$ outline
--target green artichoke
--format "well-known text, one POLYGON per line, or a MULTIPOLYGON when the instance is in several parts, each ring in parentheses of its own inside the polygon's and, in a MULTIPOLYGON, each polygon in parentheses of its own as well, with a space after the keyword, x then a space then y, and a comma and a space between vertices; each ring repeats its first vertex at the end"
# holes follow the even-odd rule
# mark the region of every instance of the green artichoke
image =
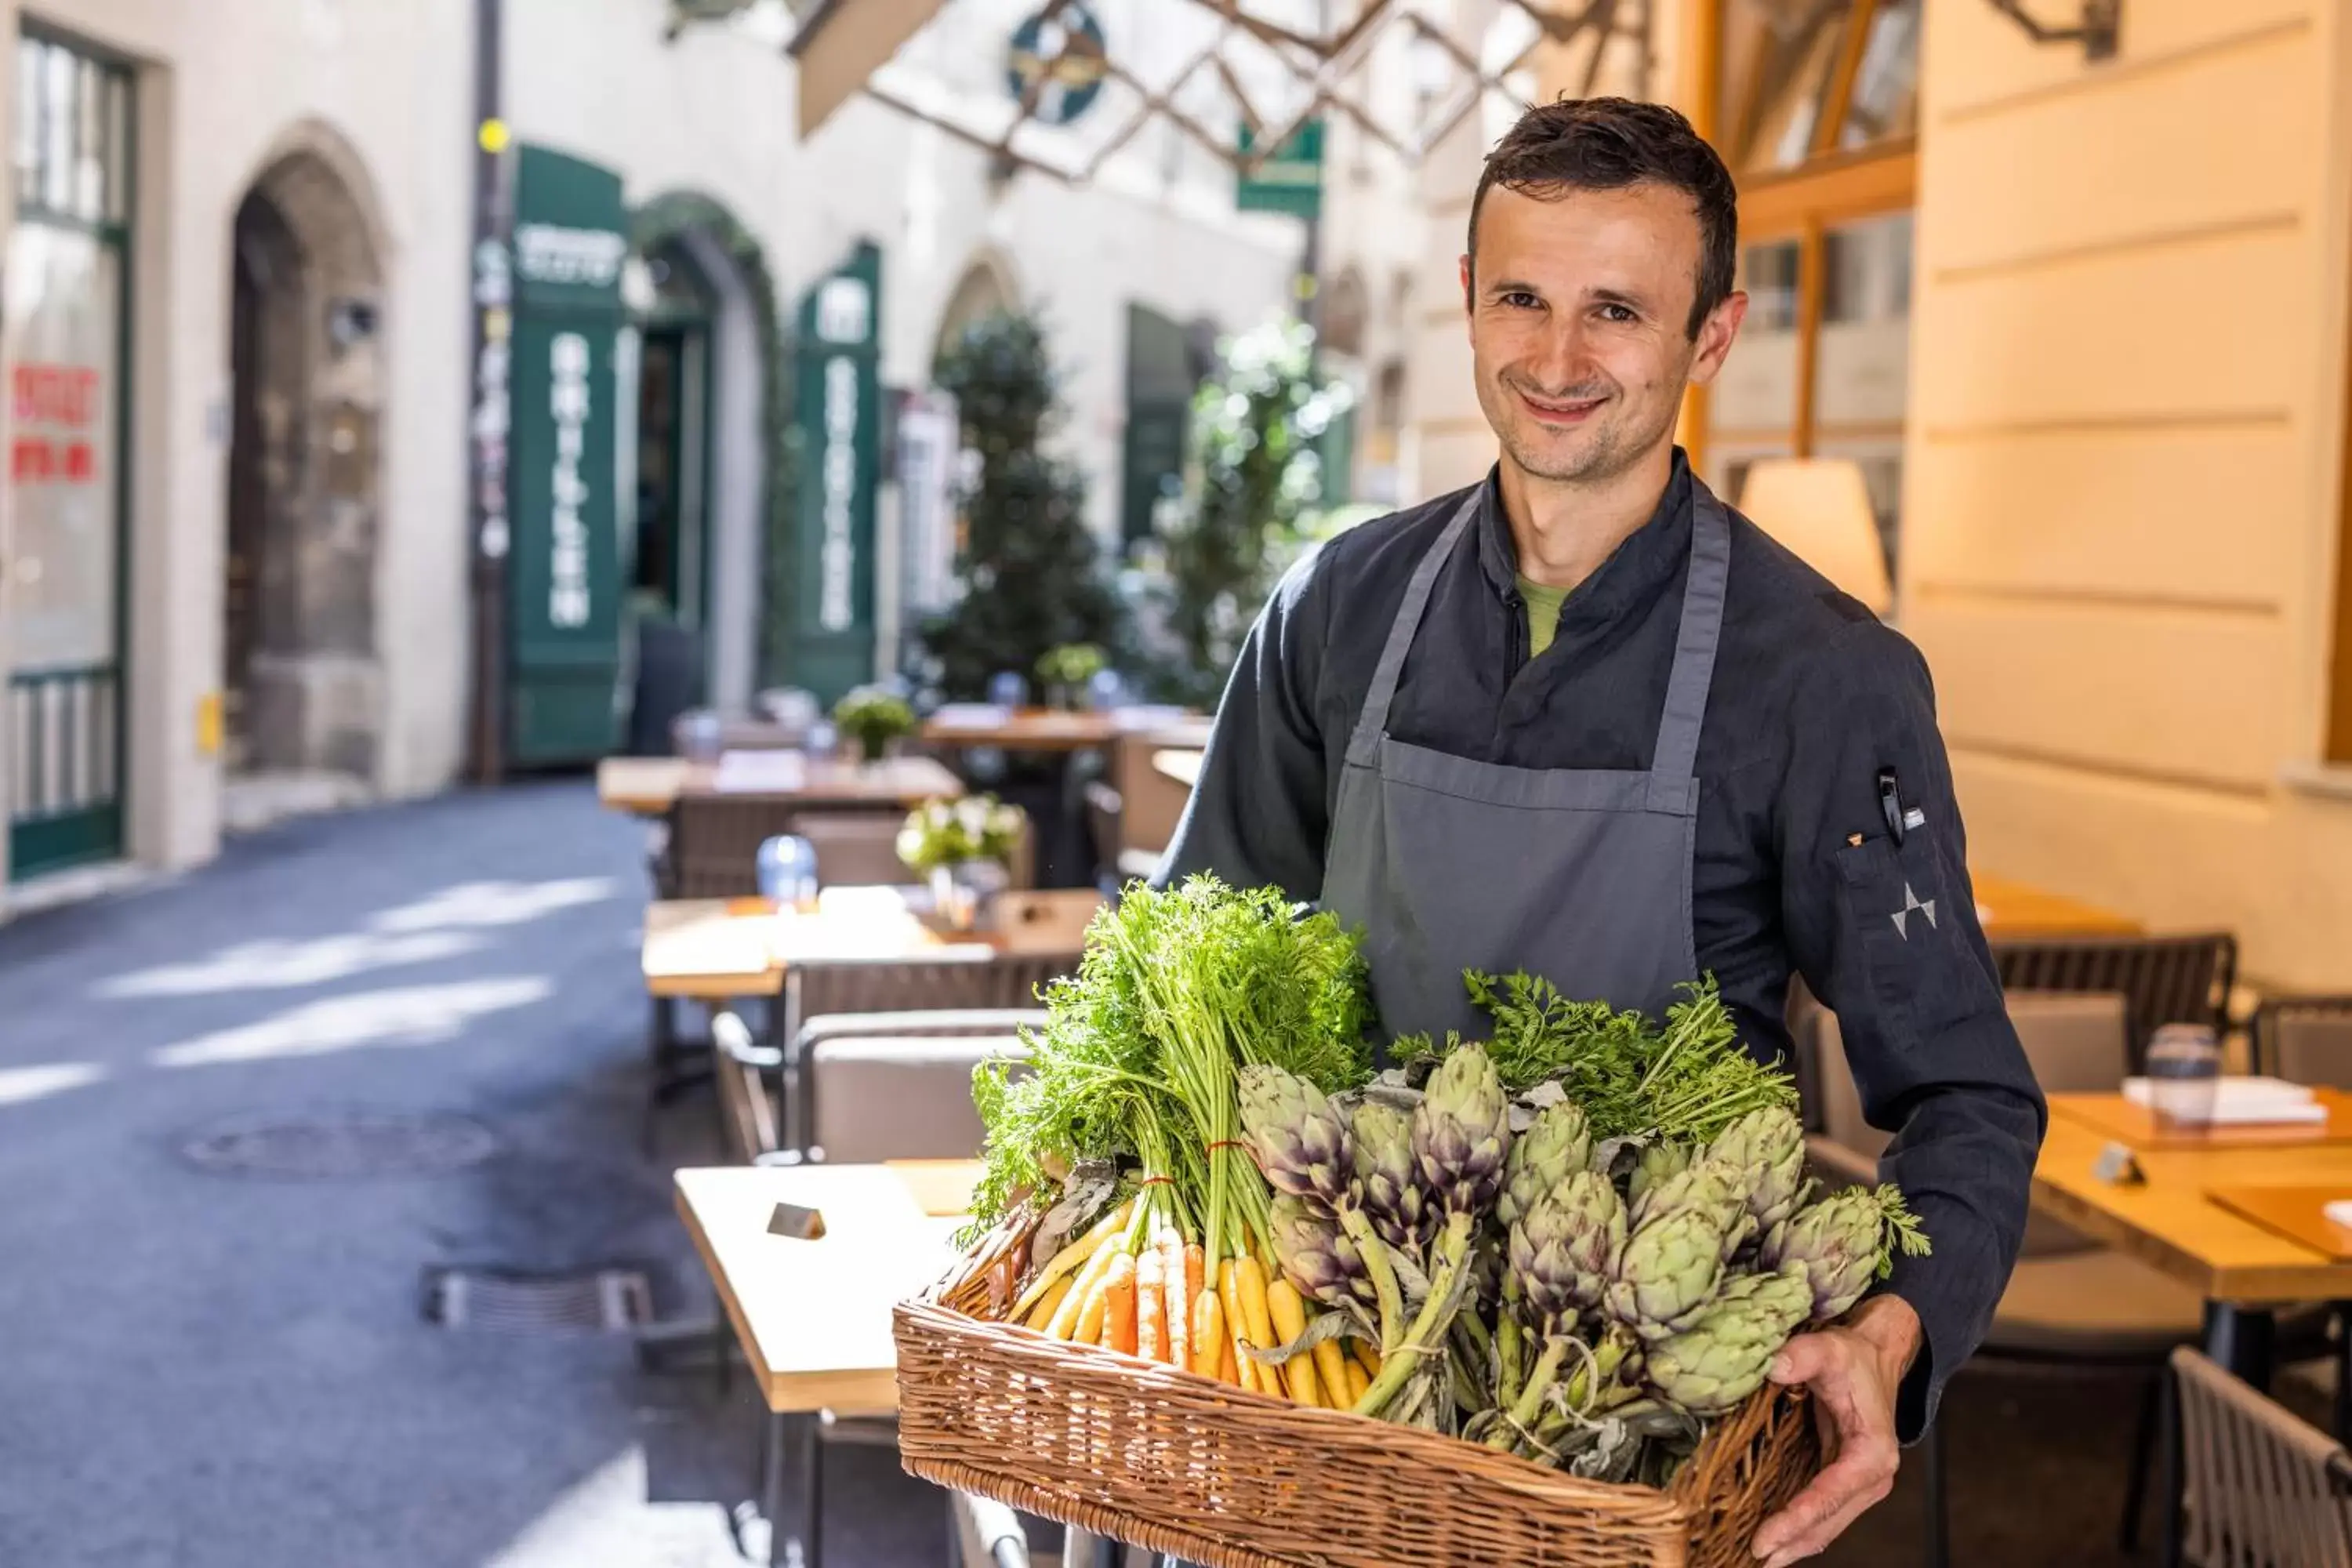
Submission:
POLYGON ((1530 1205, 1508 1231, 1508 1261, 1525 1300, 1535 1310, 1547 1332, 1557 1331, 1583 1313, 1599 1308, 1616 1272, 1628 1236, 1626 1210, 1608 1178, 1581 1169, 1573 1171, 1530 1205))
POLYGON ((1890 1184, 1873 1188, 1850 1186, 1800 1209, 1766 1234, 1759 1255, 1759 1267, 1769 1271, 1801 1267, 1812 1292, 1811 1321, 1818 1325, 1842 1315, 1859 1300, 1874 1281, 1891 1271, 1894 1247, 1914 1255, 1925 1254, 1929 1245, 1897 1189, 1890 1184))
POLYGON ((1375 1291, 1360 1252, 1328 1214, 1307 1199, 1283 1194, 1271 1200, 1268 1238, 1282 1271, 1305 1297, 1335 1307, 1357 1301, 1370 1307, 1375 1301, 1375 1291))
POLYGON ((1663 1399, 1696 1415, 1715 1415, 1730 1410, 1762 1384, 1777 1352, 1811 1310, 1813 1294, 1801 1268, 1792 1265, 1782 1272, 1745 1276, 1733 1280, 1681 1331, 1649 1343, 1644 1372, 1650 1387, 1663 1399))
POLYGON ((1584 1169, 1591 1154, 1591 1139, 1585 1113, 1572 1101, 1562 1100, 1542 1110, 1529 1127, 1512 1140, 1507 1159, 1504 1186, 1496 1200, 1496 1217, 1505 1227, 1514 1225, 1538 1198, 1555 1189, 1569 1173, 1584 1169))
POLYGON ((1501 1186, 1509 1142, 1507 1097, 1495 1068, 1482 1046, 1470 1043, 1453 1051, 1434 1073, 1411 1121, 1412 1148, 1423 1187, 1442 1212, 1451 1215, 1480 1215, 1491 1207, 1501 1186))
POLYGON ((1727 1227, 1721 1206, 1702 1202, 1660 1210, 1631 1229, 1605 1302, 1610 1315, 1646 1340, 1656 1341, 1685 1328, 1716 1296, 1724 1273, 1727 1227))
POLYGON ((1652 1217, 1675 1209, 1701 1205, 1715 1215, 1726 1236, 1726 1256, 1751 1233, 1752 1222, 1748 1216, 1742 1172, 1737 1166, 1703 1155, 1676 1173, 1652 1184, 1629 1204, 1629 1222, 1637 1228, 1652 1217))
POLYGON ((1647 1144, 1640 1150, 1630 1177, 1627 1194, 1629 1203, 1638 1205, 1651 1187, 1683 1172, 1696 1160, 1699 1152, 1692 1146, 1661 1140, 1647 1144))
POLYGON ((1333 1208, 1346 1196, 1352 1167, 1348 1121, 1316 1085, 1285 1068, 1252 1064, 1240 1068, 1238 1100, 1244 1132, 1269 1184, 1280 1193, 1314 1199, 1333 1208))
POLYGON ((1804 1191, 1804 1134, 1798 1118, 1785 1107, 1772 1106, 1751 1111, 1727 1126, 1707 1147, 1707 1158, 1726 1162, 1740 1171, 1747 1204, 1760 1230, 1768 1230, 1790 1216, 1804 1191))
POLYGON ((1412 1142, 1412 1117, 1406 1112, 1377 1100, 1366 1100, 1355 1109, 1351 1124, 1353 1196, 1384 1243, 1417 1256, 1434 1232, 1438 1216, 1420 1187, 1412 1142))

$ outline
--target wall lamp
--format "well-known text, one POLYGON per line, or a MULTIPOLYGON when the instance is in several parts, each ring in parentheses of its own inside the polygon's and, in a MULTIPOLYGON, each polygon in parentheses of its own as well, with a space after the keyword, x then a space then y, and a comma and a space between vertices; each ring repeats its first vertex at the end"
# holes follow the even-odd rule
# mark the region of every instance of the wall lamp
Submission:
POLYGON ((2053 26, 2043 23, 2026 9, 2027 0, 1988 0, 1993 9, 2015 21, 2036 44, 2080 42, 2086 61, 2108 59, 2117 52, 2122 0, 2080 0, 2080 23, 2073 26, 2053 26))

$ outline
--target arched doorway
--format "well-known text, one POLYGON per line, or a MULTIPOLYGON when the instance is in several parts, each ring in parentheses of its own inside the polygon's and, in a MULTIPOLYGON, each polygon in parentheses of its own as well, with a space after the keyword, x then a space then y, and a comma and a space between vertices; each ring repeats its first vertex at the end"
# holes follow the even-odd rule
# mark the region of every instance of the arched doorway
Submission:
POLYGON ((375 575, 380 513, 379 428, 383 398, 383 275, 372 210, 344 172, 355 166, 339 143, 320 136, 273 163, 252 185, 235 216, 231 326, 232 388, 225 596, 224 744, 231 782, 278 783, 332 800, 372 793, 379 767, 383 693, 375 621, 375 575))
MULTIPOLYGON (((782 463, 782 349, 772 278, 756 238, 720 204, 695 192, 673 192, 644 204, 632 215, 633 249, 649 288, 633 302, 640 372, 635 443, 637 510, 634 584, 641 658, 652 658, 651 631, 690 645, 702 700, 731 711, 746 710, 774 673, 790 638, 781 620, 790 603, 775 579, 791 560, 786 498, 772 478, 782 463)), ((674 698, 646 690, 644 700, 664 704, 674 698)))

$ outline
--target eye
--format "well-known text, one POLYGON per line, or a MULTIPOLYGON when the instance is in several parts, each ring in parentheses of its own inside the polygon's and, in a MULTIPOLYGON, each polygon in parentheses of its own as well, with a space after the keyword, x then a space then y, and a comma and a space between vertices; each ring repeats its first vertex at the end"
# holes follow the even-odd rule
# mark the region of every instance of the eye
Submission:
POLYGON ((1599 307, 1599 313, 1603 320, 1621 324, 1628 324, 1639 320, 1638 313, 1632 308, 1622 303, 1611 302, 1599 307))
POLYGON ((1507 309, 1518 310, 1540 309, 1542 302, 1538 297, 1527 290, 1509 290, 1497 297, 1497 303, 1507 309))

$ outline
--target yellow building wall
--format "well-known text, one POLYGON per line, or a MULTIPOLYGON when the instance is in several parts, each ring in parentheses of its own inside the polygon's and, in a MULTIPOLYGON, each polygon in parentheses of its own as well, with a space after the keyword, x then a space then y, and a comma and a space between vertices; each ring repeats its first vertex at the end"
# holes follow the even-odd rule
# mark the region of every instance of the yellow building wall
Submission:
POLYGON ((2128 910, 2159 929, 2230 928, 2245 940, 2247 972, 2273 984, 2352 989, 2352 802, 2296 783, 2318 754, 2326 689, 2344 445, 2347 188, 2343 0, 2129 0, 2119 58, 2087 66, 2074 46, 2037 46, 1988 5, 1944 1, 1927 5, 1898 621, 1931 662, 1978 867, 2128 910))

